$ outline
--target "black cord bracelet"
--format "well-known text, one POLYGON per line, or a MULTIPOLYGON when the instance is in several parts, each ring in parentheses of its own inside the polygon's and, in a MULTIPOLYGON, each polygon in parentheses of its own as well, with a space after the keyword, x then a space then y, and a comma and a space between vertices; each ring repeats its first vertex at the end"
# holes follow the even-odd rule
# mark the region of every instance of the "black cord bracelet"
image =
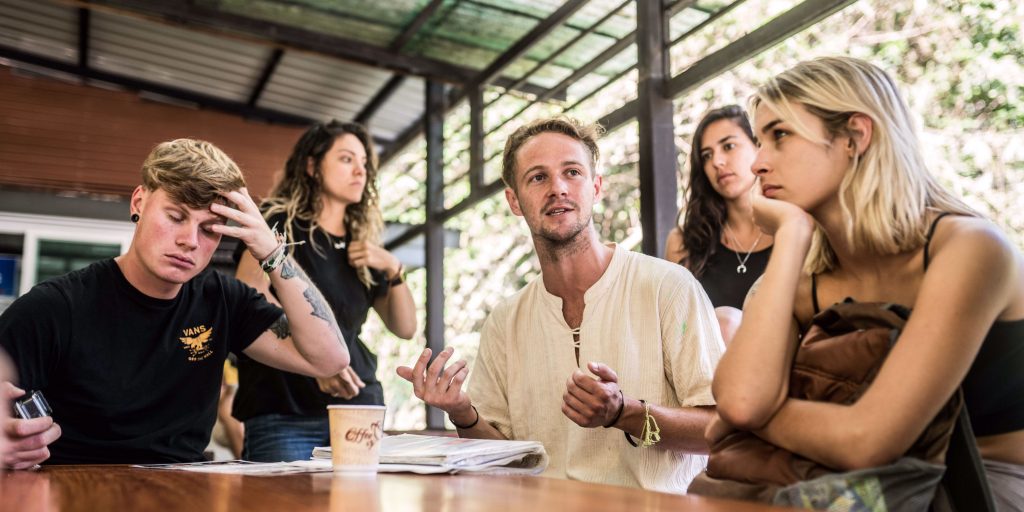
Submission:
MULTIPOLYGON (((466 426, 461 426, 452 421, 453 426, 454 426, 458 429, 468 429, 472 428, 477 425, 480 419, 479 412, 475 406, 471 405, 472 408, 476 414, 475 420, 470 424, 466 426)), ((450 421, 452 419, 449 417, 450 421)))
MULTIPOLYGON (((624 434, 627 441, 631 446, 635 447, 639 447, 637 443, 633 440, 632 436, 628 432, 624 430, 624 434)), ((641 404, 642 405, 646 405, 646 401, 642 399, 638 400, 641 404)))
POLYGON ((624 409, 624 396, 620 388, 619 392, 620 394, 620 406, 614 418, 607 424, 602 427, 604 428, 610 428, 614 426, 620 419, 624 409))

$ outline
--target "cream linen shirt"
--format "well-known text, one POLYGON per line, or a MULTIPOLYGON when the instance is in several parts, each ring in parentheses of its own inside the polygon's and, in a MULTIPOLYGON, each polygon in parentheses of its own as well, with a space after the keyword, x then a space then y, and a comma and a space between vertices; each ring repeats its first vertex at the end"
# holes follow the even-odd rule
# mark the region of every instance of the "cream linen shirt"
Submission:
MULTIPOLYGON (((657 448, 636 448, 628 444, 621 429, 583 428, 573 423, 561 411, 567 379, 577 368, 570 329, 563 318, 561 299, 547 292, 540 276, 492 311, 482 329, 479 352, 468 391, 482 418, 510 439, 542 441, 551 459, 546 476, 681 493, 706 465, 706 457, 657 448)), ((603 362, 616 372, 624 395, 653 404, 675 408, 714 405, 711 389, 712 374, 725 349, 712 305, 696 279, 682 266, 616 247, 608 269, 585 294, 585 306, 580 332, 580 363, 584 369, 588 362, 603 362)))

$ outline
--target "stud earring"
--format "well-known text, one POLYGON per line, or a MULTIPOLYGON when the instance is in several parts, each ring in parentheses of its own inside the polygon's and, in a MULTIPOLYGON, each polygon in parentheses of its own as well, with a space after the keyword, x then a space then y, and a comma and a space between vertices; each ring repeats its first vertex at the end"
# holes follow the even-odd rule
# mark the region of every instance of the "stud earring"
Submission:
POLYGON ((132 223, 138 223, 138 222, 140 219, 140 217, 138 213, 133 213, 130 215, 130 219, 132 223))

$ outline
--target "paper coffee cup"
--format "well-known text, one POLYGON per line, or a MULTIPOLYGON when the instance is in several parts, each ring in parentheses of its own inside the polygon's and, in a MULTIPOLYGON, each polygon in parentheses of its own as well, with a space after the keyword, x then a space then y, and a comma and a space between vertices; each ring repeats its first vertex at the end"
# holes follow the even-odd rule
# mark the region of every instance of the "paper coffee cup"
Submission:
POLYGON ((379 461, 379 449, 383 434, 383 425, 386 407, 366 405, 328 405, 333 470, 337 472, 375 472, 379 461))

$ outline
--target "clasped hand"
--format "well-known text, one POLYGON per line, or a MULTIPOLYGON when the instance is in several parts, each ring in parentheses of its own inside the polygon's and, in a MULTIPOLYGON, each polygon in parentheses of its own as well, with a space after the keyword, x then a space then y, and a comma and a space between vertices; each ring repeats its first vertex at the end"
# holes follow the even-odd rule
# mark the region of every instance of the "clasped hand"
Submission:
POLYGON ((336 375, 325 378, 317 378, 316 380, 321 391, 332 396, 344 399, 349 400, 357 396, 366 385, 352 368, 349 365, 336 375))
POLYGON ((565 416, 582 427, 591 428, 610 426, 617 421, 624 404, 624 399, 618 384, 617 374, 605 364, 592 362, 586 365, 596 378, 588 375, 580 370, 574 371, 567 381, 561 410, 565 416))

